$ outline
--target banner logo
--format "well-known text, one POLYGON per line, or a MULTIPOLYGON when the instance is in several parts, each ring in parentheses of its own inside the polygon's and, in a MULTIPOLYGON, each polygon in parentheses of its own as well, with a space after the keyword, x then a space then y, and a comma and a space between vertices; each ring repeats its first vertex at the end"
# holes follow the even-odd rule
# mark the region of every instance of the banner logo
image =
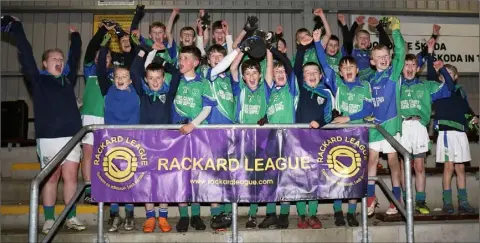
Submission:
POLYGON ((126 147, 116 147, 108 151, 103 159, 103 170, 108 178, 113 181, 119 183, 125 182, 129 180, 133 177, 136 170, 138 166, 138 162, 137 158, 132 150, 126 147), (126 168, 122 170, 122 166, 119 164, 126 164, 126 168))
POLYGON ((327 157, 328 168, 330 169, 333 174, 339 177, 344 178, 349 178, 355 176, 359 172, 362 160, 359 153, 354 149, 350 147, 344 146, 337 146, 332 148, 329 153, 327 157), (346 161, 348 163, 343 163, 346 161))

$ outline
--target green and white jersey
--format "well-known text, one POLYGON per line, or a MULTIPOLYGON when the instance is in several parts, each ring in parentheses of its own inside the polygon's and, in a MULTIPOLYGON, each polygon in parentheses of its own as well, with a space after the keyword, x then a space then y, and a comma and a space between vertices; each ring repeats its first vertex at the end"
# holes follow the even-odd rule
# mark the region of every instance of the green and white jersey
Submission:
MULTIPOLYGON (((93 62, 84 66, 84 76, 86 80, 86 84, 82 99, 83 103, 81 110, 81 115, 87 115, 100 117, 104 117, 104 98, 101 92, 96 72, 96 64, 93 62)), ((113 73, 110 71, 109 78, 113 80, 113 73)))
POLYGON ((212 68, 208 68, 204 74, 210 82, 213 98, 217 101, 217 106, 213 107, 211 114, 210 123, 213 124, 227 124, 234 123, 235 119, 235 100, 232 89, 232 81, 230 73, 227 72, 214 76, 211 75, 212 68))
POLYGON ((265 116, 267 107, 268 95, 268 88, 266 82, 263 80, 260 82, 257 89, 253 91, 249 89, 240 77, 240 82, 233 82, 233 92, 236 99, 236 119, 237 123, 244 124, 257 124, 257 122, 265 116))

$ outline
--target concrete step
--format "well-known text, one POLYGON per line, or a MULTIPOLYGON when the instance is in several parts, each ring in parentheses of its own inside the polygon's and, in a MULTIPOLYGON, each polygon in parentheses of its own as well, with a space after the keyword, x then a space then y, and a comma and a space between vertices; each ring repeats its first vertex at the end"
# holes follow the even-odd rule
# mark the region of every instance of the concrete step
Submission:
MULTIPOLYGON (((5 148, 0 148, 1 176, 5 178, 24 179, 32 179, 40 170, 40 164, 37 162, 38 160, 36 152, 36 147, 16 147, 11 149, 5 148)), ((480 166, 480 154, 476 152, 479 148, 479 143, 471 143, 470 146, 472 159, 471 166, 476 167, 480 166)), ((433 143, 431 151, 433 153, 427 157, 426 167, 436 167, 435 158, 435 146, 433 143)), ((385 160, 381 159, 380 163, 387 169, 387 164, 385 160)), ((80 176, 80 170, 79 173, 80 176)))
MULTIPOLYGON (((296 219, 290 218, 290 228, 282 230, 245 230, 245 224, 248 219, 240 217, 238 223, 239 231, 238 242, 361 242, 361 227, 336 227, 331 216, 321 216, 323 228, 318 230, 310 229, 296 229, 296 219)), ((196 231, 190 228, 188 233, 179 233, 174 230, 168 233, 161 233, 159 229, 152 233, 146 234, 141 231, 143 221, 139 218, 136 223, 136 230, 126 232, 121 230, 117 233, 105 233, 105 242, 231 242, 231 230, 219 233, 212 231, 209 227, 204 231, 196 231)), ((415 242, 479 242, 479 226, 478 219, 458 222, 439 222, 435 221, 425 222, 419 222, 415 224, 415 242)), ((368 226, 368 232, 370 236, 370 242, 406 242, 404 223, 385 223, 370 219, 368 226)), ((73 232, 62 228, 52 242, 72 242, 87 243, 96 242, 97 233, 96 226, 90 225, 86 231, 80 232, 73 232)), ((27 242, 28 238, 26 228, 10 227, 2 227, 1 241, 6 242, 27 242)), ((176 224, 177 219, 169 219, 172 226, 176 224)), ((209 226, 208 218, 204 218, 205 222, 209 226)), ((39 234, 41 240, 43 236, 39 234)), ((259 222, 263 219, 258 218, 259 222)))

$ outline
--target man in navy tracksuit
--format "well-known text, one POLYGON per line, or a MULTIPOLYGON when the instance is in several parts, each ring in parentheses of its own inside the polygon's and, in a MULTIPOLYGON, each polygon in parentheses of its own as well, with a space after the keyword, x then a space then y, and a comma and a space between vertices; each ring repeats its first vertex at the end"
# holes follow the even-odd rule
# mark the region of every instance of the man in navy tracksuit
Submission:
MULTIPOLYGON (((2 16, 1 24, 3 32, 8 32, 13 35, 15 39, 23 74, 32 88, 35 120, 35 131, 39 159, 43 169, 59 151, 81 128, 82 124, 74 90, 77 80, 78 66, 81 54, 81 37, 75 27, 70 27, 71 44, 67 63, 65 63, 63 51, 57 48, 46 50, 42 57, 43 70, 39 70, 35 61, 32 48, 25 35, 21 22, 16 18, 9 16, 2 16)), ((55 205, 58 181, 61 173, 64 183, 64 203, 66 204, 72 199, 77 187, 78 170, 81 153, 80 145, 78 143, 44 185, 42 195, 45 220, 42 232, 47 234, 54 224, 55 205)), ((75 205, 70 212, 66 224, 68 228, 80 231, 86 229, 85 225, 76 218, 76 210, 75 205)))
MULTIPOLYGON (((180 74, 176 68, 159 56, 155 57, 154 61, 145 65, 144 57, 146 53, 144 50, 139 50, 138 54, 135 58, 130 69, 133 83, 140 99, 140 124, 171 124, 171 113, 173 102, 178 86, 180 78, 180 74), (164 73, 166 70, 169 74, 164 73)), ((146 233, 152 233, 156 227, 156 215, 153 203, 146 203, 146 220, 143 226, 143 231, 146 233)), ((162 203, 159 208, 158 219, 159 226, 162 232, 167 232, 171 231, 171 227, 167 220, 168 212, 168 204, 162 203)), ((143 49, 149 49, 144 46, 143 49)), ((156 50, 151 51, 156 52, 156 50)))

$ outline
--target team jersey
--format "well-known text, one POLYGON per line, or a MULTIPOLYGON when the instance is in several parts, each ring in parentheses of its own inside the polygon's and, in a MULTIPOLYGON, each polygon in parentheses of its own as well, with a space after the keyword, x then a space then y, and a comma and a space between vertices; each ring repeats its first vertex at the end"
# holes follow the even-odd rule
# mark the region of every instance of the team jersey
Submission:
POLYGON ((451 92, 454 88, 453 81, 445 68, 441 69, 442 74, 446 71, 445 79, 445 83, 442 83, 434 81, 422 81, 417 78, 413 80, 407 80, 402 77, 402 83, 400 97, 400 114, 403 119, 414 116, 419 116, 421 124, 425 126, 430 122, 432 102, 439 99, 451 97, 451 92))
MULTIPOLYGON (((213 96, 211 88, 209 81, 201 77, 201 74, 197 73, 195 78, 187 81, 184 76, 181 77, 175 98, 174 97, 173 113, 173 117, 172 119, 173 123, 178 123, 182 122, 186 119, 190 121, 197 117, 202 110, 204 106, 210 106, 213 108, 217 104, 213 96)), ((202 124, 206 124, 208 119, 207 119, 202 122, 202 124)))
MULTIPOLYGON (((262 79, 266 78, 265 77, 267 64, 266 58, 261 59, 263 60, 259 60, 261 73, 262 79)), ((244 55, 242 62, 243 63, 245 61, 250 59, 251 58, 247 55, 244 55)), ((242 74, 240 74, 240 79, 241 81, 242 74)), ((241 70, 241 66, 240 65, 239 70, 241 70)))
POLYGON ((360 78, 360 80, 364 80, 369 81, 375 73, 375 70, 371 68, 370 63, 370 56, 371 50, 363 50, 356 48, 354 48, 352 52, 351 56, 354 57, 357 63, 359 69, 359 73, 358 75, 360 78))
POLYGON ((342 116, 350 116, 350 123, 364 123, 363 118, 372 114, 373 109, 373 105, 371 101, 371 90, 370 85, 367 81, 362 81, 357 77, 354 82, 345 82, 334 69, 330 65, 328 61, 330 56, 326 55, 321 42, 315 42, 315 45, 319 62, 323 70, 324 74, 323 80, 333 93, 335 98, 335 109, 340 112, 342 116))
POLYGON ((257 124, 257 122, 265 116, 266 112, 267 104, 269 97, 269 88, 265 80, 261 80, 256 90, 252 90, 244 83, 243 79, 239 78, 239 82, 234 81, 232 86, 234 95, 236 99, 236 121, 241 124, 257 124))
MULTIPOLYGON (((394 49, 394 57, 392 63, 392 65, 382 72, 375 72, 375 74, 371 76, 370 81, 372 92, 372 99, 374 107, 374 122, 381 125, 392 137, 401 131, 401 120, 398 114, 400 96, 400 77, 405 61, 405 51, 404 40, 399 30, 393 30, 392 35, 395 44, 394 49)), ((380 133, 374 129, 370 129, 370 142, 380 141, 384 139, 380 133)))
POLYGON ((295 115, 296 107, 298 103, 298 88, 296 85, 296 78, 294 73, 292 73, 289 78, 288 82, 284 86, 280 87, 275 86, 271 88, 266 112, 269 123, 278 124, 290 124, 295 123, 295 115))
POLYGON ((213 107, 211 112, 210 123, 213 124, 229 124, 234 123, 235 119, 235 100, 232 89, 232 79, 230 73, 227 72, 214 76, 211 75, 212 67, 206 70, 204 75, 210 82, 213 97, 217 103, 217 106, 213 107))
MULTIPOLYGON (((88 115, 100 117, 104 117, 104 98, 101 92, 96 72, 96 64, 93 62, 84 66, 84 75, 86 82, 86 84, 82 99, 83 103, 81 110, 81 115, 88 115)), ((113 81, 113 73, 111 70, 109 73, 109 79, 113 81)))
MULTIPOLYGON (((305 55, 303 61, 303 65, 309 62, 313 62, 314 63, 319 64, 315 48, 314 47, 310 47, 312 48, 307 49, 305 53, 305 55)), ((293 55, 293 57, 291 61, 293 67, 294 63, 296 55, 293 55)))
MULTIPOLYGON (((337 73, 339 72, 339 65, 340 61, 343 57, 348 55, 344 47, 342 47, 334 56, 326 55, 326 59, 329 66, 337 73)), ((317 53, 317 56, 319 59, 318 55, 317 53)))

